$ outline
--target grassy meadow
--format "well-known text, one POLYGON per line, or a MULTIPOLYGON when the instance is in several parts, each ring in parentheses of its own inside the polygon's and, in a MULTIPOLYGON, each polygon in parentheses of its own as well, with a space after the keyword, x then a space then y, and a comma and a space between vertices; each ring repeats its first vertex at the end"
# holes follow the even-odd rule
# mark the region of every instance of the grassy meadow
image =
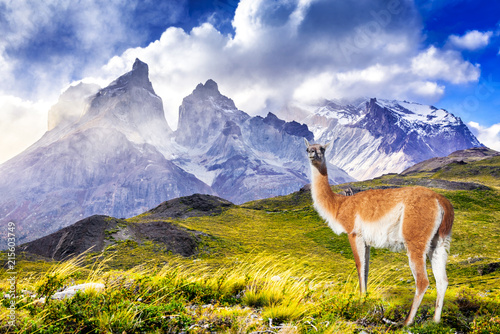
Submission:
MULTIPOLYGON (((111 245, 100 253, 89 252, 67 261, 52 262, 26 254, 18 254, 17 271, 16 327, 7 327, 9 299, 2 297, 0 333, 356 333, 500 333, 500 157, 463 165, 453 164, 436 173, 422 173, 403 177, 410 185, 414 179, 436 179, 479 183, 488 186, 490 190, 435 190, 449 198, 455 209, 455 221, 447 269, 449 282, 441 324, 433 324, 432 319, 436 293, 432 273, 428 264, 430 284, 413 325, 407 328, 401 325, 409 309, 414 293, 414 284, 406 254, 372 248, 367 296, 360 296, 354 261, 346 235, 336 236, 314 211, 309 192, 299 192, 286 196, 251 202, 229 208, 219 215, 167 220, 187 229, 199 232, 198 255, 187 258, 172 254, 161 245, 150 241, 140 243, 113 239, 118 231, 109 231, 108 236, 111 245), (85 282, 104 283, 104 291, 85 291, 70 299, 56 300, 50 297, 64 287, 85 282)), ((390 185, 393 178, 403 178, 399 175, 388 175, 377 179, 353 184, 360 189, 390 185)), ((0 288, 2 295, 8 293, 7 274, 3 270, 0 288)), ((147 222, 153 219, 145 214, 125 220, 129 222, 147 222)), ((341 187, 332 187, 334 191, 341 192, 341 187)))

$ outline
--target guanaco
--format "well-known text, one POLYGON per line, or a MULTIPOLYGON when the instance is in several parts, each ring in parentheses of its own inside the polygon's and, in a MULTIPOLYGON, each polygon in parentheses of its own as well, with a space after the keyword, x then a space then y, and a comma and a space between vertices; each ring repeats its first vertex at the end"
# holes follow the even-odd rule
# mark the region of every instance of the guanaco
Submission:
POLYGON ((416 283, 416 289, 412 305, 403 325, 410 325, 413 321, 418 308, 429 285, 426 269, 426 255, 430 260, 433 274, 435 278, 437 294, 434 318, 435 323, 440 321, 448 281, 446 273, 446 265, 454 216, 454 211, 450 202, 443 196, 425 187, 408 187, 388 189, 377 189, 360 192, 350 196, 335 194, 329 186, 325 153, 329 145, 310 144, 306 139, 305 141, 311 166, 311 189, 314 206, 319 215, 326 220, 330 228, 337 234, 347 233, 357 268, 361 295, 366 293, 368 276, 370 247, 385 248, 395 251, 406 249, 410 267, 416 283))

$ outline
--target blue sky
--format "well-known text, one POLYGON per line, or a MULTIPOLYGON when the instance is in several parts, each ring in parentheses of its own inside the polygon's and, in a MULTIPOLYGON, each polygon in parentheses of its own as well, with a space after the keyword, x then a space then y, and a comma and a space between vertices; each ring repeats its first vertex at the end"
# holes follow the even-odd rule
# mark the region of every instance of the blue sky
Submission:
POLYGON ((171 126, 176 127, 178 109, 183 97, 189 94, 197 84, 211 78, 218 82, 221 92, 234 99, 239 108, 251 114, 279 113, 287 103, 311 103, 322 98, 352 98, 360 96, 410 100, 447 109, 464 120, 483 143, 500 151, 500 2, 480 0, 256 0, 189 0, 166 1, 144 0, 74 1, 70 0, 16 1, 0 0, 0 147, 0 163, 17 154, 39 138, 47 129, 47 112, 68 85, 81 81, 99 83, 102 87, 129 69, 137 56, 149 64, 151 80, 157 93, 163 98, 167 120, 171 126))

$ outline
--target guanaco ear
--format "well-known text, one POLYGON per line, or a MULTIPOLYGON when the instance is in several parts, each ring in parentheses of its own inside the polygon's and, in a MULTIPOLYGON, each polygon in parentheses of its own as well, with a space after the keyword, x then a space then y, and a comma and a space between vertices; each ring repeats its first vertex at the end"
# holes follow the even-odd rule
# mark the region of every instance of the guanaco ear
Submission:
POLYGON ((325 150, 325 151, 331 146, 332 142, 329 142, 323 146, 325 150))
POLYGON ((307 139, 304 137, 305 144, 308 149, 310 146, 310 145, 307 139))

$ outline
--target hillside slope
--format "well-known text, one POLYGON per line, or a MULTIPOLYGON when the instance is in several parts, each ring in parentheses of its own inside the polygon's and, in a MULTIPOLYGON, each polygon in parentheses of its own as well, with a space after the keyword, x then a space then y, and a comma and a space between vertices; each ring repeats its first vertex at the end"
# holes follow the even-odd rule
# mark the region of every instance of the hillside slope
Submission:
POLYGON ((405 175, 407 174, 426 171, 430 172, 439 170, 448 165, 452 163, 466 164, 471 162, 478 161, 493 157, 500 155, 500 153, 486 147, 478 147, 469 149, 456 151, 445 157, 438 157, 429 159, 416 164, 413 166, 403 171, 401 174, 405 175))
MULTIPOLYGON (((358 297, 355 266, 347 237, 335 235, 319 217, 312 206, 310 191, 306 188, 293 194, 234 205, 211 196, 184 197, 167 202, 138 216, 124 220, 107 217, 90 217, 101 222, 100 231, 104 230, 106 245, 102 251, 74 262, 58 264, 53 262, 31 261, 30 253, 18 252, 18 267, 23 273, 22 288, 32 291, 46 291, 47 282, 69 283, 73 278, 106 283, 107 289, 105 294, 84 293, 72 300, 52 301, 44 307, 37 306, 33 297, 25 297, 19 305, 23 315, 19 325, 29 333, 52 326, 62 331, 71 329, 77 332, 112 325, 118 332, 139 330, 147 332, 159 328, 172 332, 256 332, 276 332, 282 329, 300 333, 357 333, 361 332, 428 333, 498 333, 500 285, 500 160, 499 156, 461 164, 451 163, 434 172, 420 172, 407 175, 388 175, 372 180, 331 187, 338 193, 348 186, 358 191, 374 188, 402 187, 426 180, 438 181, 436 191, 448 197, 455 208, 455 219, 447 269, 449 284, 441 323, 437 326, 431 322, 435 294, 433 278, 418 314, 416 323, 408 329, 401 326, 414 294, 413 279, 406 254, 372 248, 367 297, 358 297), (196 245, 195 253, 175 252, 166 241, 170 232, 166 226, 185 232, 196 245), (143 235, 131 235, 132 227, 142 231, 143 235), (449 182, 460 185, 449 190, 449 182)), ((52 244, 66 244, 60 236, 52 244)))
MULTIPOLYGON (((195 237, 200 246, 199 252, 192 252, 187 256, 197 256, 217 261, 217 258, 255 251, 277 253, 284 252, 300 258, 321 259, 333 265, 346 258, 351 258, 349 245, 345 235, 336 236, 318 216, 312 206, 310 191, 306 187, 300 191, 285 196, 253 201, 239 205, 235 205, 218 197, 198 194, 167 201, 140 215, 127 219, 117 219, 109 217, 87 218, 67 228, 80 228, 97 218, 101 223, 98 237, 92 236, 95 240, 95 251, 106 249, 102 241, 107 238, 106 246, 129 239, 142 245, 147 240, 159 239, 158 233, 169 232, 159 230, 144 238, 131 230, 132 225, 159 223, 182 229, 195 237), (331 249, 337 250, 332 254, 331 249)), ((453 235, 462 236, 468 233, 469 224, 475 219, 493 235, 500 235, 500 191, 492 178, 498 182, 500 178, 500 157, 495 156, 478 161, 456 165, 452 163, 431 173, 424 172, 408 175, 391 174, 368 181, 348 183, 332 187, 338 193, 350 187, 356 192, 377 188, 400 187, 418 185, 428 186, 450 198, 456 210, 456 220, 453 235), (480 174, 473 172, 474 176, 467 176, 467 171, 475 171, 478 167, 488 165, 486 179, 482 179, 480 174), (460 168, 459 173, 454 168, 460 168)), ((491 243, 491 248, 483 250, 484 242, 478 242, 464 254, 460 254, 457 258, 480 256, 495 257, 496 252, 500 252, 500 244, 491 243), (477 249, 477 254, 471 255, 472 250, 477 249)), ((47 246, 53 250, 51 244, 64 244, 67 232, 62 231, 30 243, 23 250, 43 249, 42 246, 33 247, 36 243, 51 241, 47 246)), ((377 254, 397 258, 405 262, 405 254, 396 254, 381 250, 371 250, 375 253, 371 260, 377 261, 377 254)), ((453 240, 451 254, 455 248, 464 249, 471 240, 453 240)), ((80 234, 81 243, 89 247, 90 240, 84 241, 80 234)), ((162 246, 168 251, 175 251, 163 242, 162 246)), ((84 250, 81 246, 76 254, 80 254, 84 250)))

